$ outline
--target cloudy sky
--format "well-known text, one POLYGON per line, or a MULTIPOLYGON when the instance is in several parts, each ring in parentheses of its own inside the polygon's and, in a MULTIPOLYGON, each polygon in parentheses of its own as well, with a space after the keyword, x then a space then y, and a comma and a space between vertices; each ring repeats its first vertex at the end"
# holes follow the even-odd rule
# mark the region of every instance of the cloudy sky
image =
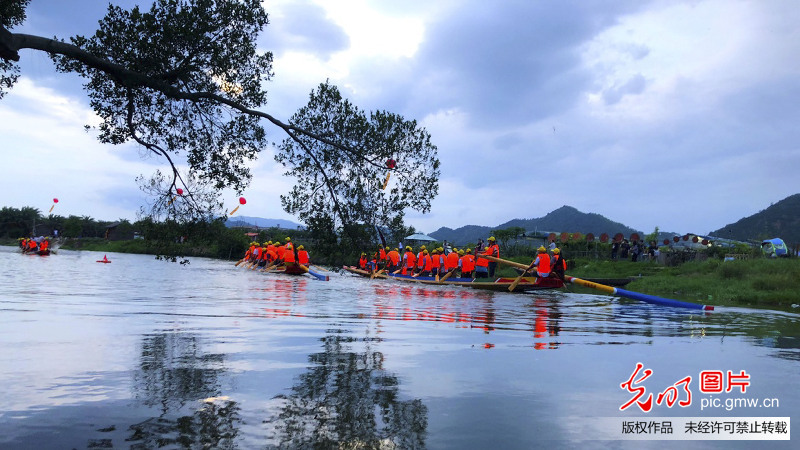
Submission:
MULTIPOLYGON (((439 193, 428 215, 409 211, 406 222, 424 232, 470 224, 494 226, 512 219, 541 217, 564 204, 601 215, 648 233, 658 226, 662 231, 705 233, 755 213, 800 190, 800 10, 794 1, 484 1, 287 0, 263 2, 271 21, 260 39, 262 49, 273 51, 275 76, 266 110, 284 120, 307 101, 308 93, 327 78, 361 109, 394 111, 421 123, 431 134, 443 166, 439 193)), ((102 146, 82 125, 96 123, 77 77, 56 74, 47 55, 27 50, 21 52, 23 78, 0 103, 0 145, 2 153, 0 206, 33 206, 45 212, 59 199, 53 213, 83 215, 102 220, 133 219, 144 200, 133 179, 139 174, 150 174, 160 162, 143 158, 136 145, 102 146)), ((32 0, 26 23, 13 31, 61 37, 92 34, 105 9, 98 0, 32 0)), ((253 167, 254 179, 241 215, 297 220, 280 209, 279 195, 292 186, 266 148, 253 167)), ((273 142, 284 139, 279 130, 269 128, 273 142)), ((236 197, 232 194, 225 204, 235 207, 236 197)), ((125 6, 138 2, 124 0, 113 2, 125 6)))

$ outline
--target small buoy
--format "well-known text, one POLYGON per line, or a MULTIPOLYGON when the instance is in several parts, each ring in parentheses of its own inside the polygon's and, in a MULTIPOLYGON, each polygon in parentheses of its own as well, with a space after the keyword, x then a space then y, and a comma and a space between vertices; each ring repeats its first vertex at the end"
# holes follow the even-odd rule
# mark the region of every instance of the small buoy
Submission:
POLYGON ((95 262, 102 263, 111 263, 110 259, 109 261, 106 255, 105 254, 102 260, 98 260, 95 262))

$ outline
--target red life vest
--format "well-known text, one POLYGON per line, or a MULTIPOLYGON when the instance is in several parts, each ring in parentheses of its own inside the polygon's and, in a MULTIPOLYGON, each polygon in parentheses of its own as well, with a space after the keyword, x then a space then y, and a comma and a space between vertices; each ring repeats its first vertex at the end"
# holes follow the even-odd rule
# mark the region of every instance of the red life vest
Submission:
POLYGON ((364 269, 366 269, 367 259, 368 258, 364 255, 362 255, 359 260, 359 268, 364 269))

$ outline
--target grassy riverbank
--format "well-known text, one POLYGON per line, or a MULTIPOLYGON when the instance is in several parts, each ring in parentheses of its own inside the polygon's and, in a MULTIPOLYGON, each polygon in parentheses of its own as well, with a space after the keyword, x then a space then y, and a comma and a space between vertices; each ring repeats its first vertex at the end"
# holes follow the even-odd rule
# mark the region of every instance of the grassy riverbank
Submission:
MULTIPOLYGON (((714 259, 698 262, 687 262, 671 268, 648 262, 572 260, 567 274, 577 277, 610 278, 637 277, 625 289, 669 298, 719 306, 744 306, 799 311, 793 304, 800 304, 800 258, 785 258, 775 259, 758 258, 746 260, 726 261, 714 259)), ((512 269, 503 269, 502 276, 516 276, 512 269)), ((591 292, 589 288, 569 287, 579 292, 591 292)), ((522 258, 511 258, 527 264, 522 258)))

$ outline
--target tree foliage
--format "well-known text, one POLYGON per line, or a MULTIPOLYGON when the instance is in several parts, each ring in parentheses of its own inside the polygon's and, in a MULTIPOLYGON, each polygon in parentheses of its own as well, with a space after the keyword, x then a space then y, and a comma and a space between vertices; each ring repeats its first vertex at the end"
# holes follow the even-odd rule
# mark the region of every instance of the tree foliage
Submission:
POLYGON ((0 41, 3 62, 0 95, 14 83, 19 49, 43 50, 52 56, 59 71, 78 74, 86 80, 85 87, 92 108, 101 119, 97 135, 103 143, 118 144, 133 141, 168 163, 172 172, 140 180, 145 191, 161 199, 150 205, 153 216, 164 215, 180 220, 204 220, 219 212, 220 204, 208 198, 228 188, 241 193, 251 181, 249 165, 268 142, 263 120, 280 128, 288 137, 280 146, 276 159, 288 169, 286 174, 298 178, 294 189, 282 198, 285 209, 305 220, 330 218, 339 230, 346 224, 367 223, 388 225, 402 219, 405 207, 427 212, 438 190, 439 162, 428 132, 398 115, 383 111, 366 114, 343 98, 336 87, 325 83, 312 93, 308 104, 286 123, 261 110, 267 99, 265 84, 272 76, 272 53, 257 50, 256 39, 269 20, 259 0, 155 0, 149 9, 124 9, 110 5, 94 36, 74 36, 69 43, 56 39, 11 33, 6 29, 23 22, 28 0, 4 1, 0 41), (387 159, 397 160, 389 189, 381 190, 387 159), (178 187, 186 194, 174 199, 178 187), (185 161, 189 173, 178 170, 185 161), (187 208, 178 207, 175 203, 186 202, 187 208))
POLYGON ((275 158, 288 169, 286 174, 299 180, 290 193, 280 196, 284 209, 305 221, 322 216, 331 219, 336 226, 357 223, 390 225, 395 217, 402 218, 405 208, 413 208, 425 212, 429 211, 431 199, 438 194, 439 162, 428 132, 414 121, 408 121, 397 115, 381 110, 368 115, 342 97, 338 89, 326 82, 312 92, 308 105, 300 109, 289 121, 292 125, 331 139, 334 143, 323 142, 308 136, 300 136, 284 139, 275 158), (387 171, 392 181, 384 189, 387 171), (390 159, 397 165, 388 168, 390 159))

